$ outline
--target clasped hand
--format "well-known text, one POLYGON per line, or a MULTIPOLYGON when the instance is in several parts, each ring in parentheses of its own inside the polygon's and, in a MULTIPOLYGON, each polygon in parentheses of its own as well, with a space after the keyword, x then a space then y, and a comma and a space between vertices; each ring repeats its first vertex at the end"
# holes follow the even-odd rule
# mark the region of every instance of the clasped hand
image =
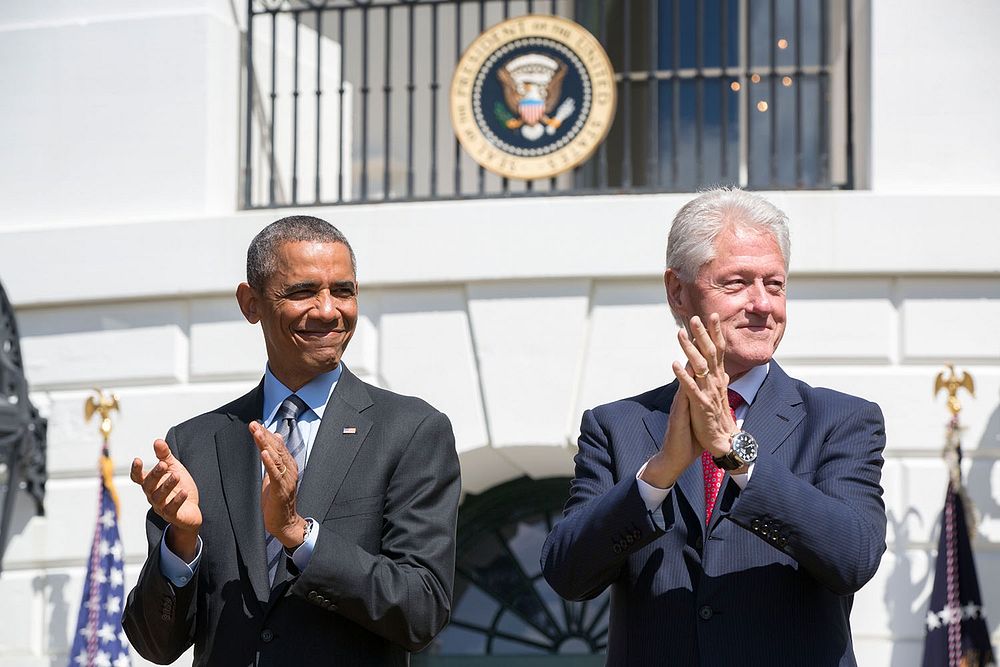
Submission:
MULTIPOLYGON (((158 462, 144 474, 142 460, 136 457, 131 464, 130 479, 141 488, 154 512, 170 525, 171 529, 167 534, 167 545, 172 552, 189 563, 195 557, 202 520, 197 484, 185 467, 171 452, 165 440, 157 438, 152 445, 158 462)), ((261 489, 261 506, 265 530, 276 537, 285 547, 294 548, 301 544, 304 538, 306 522, 296 511, 298 468, 293 456, 289 453, 281 437, 269 431, 256 421, 248 427, 258 449, 265 472, 261 489)))
POLYGON ((729 377, 725 371, 724 362, 726 347, 719 316, 713 313, 709 318, 707 327, 697 315, 689 321, 690 333, 682 328, 678 333, 678 340, 687 360, 686 365, 676 361, 671 366, 679 384, 670 411, 668 427, 660 451, 650 459, 641 475, 643 480, 658 488, 666 488, 672 486, 681 473, 704 451, 720 457, 729 451, 731 435, 736 431, 736 425, 729 407, 728 394, 729 377))

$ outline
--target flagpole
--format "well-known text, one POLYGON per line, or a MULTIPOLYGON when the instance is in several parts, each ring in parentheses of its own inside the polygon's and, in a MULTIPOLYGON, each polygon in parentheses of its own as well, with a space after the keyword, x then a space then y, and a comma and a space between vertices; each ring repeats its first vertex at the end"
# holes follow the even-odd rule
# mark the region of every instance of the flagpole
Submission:
POLYGON ((84 405, 84 415, 88 422, 96 415, 100 416, 99 427, 102 437, 102 446, 99 466, 100 480, 98 499, 98 516, 88 562, 88 566, 75 634, 69 660, 70 667, 128 667, 130 662, 128 641, 120 624, 124 600, 124 551, 118 528, 120 514, 119 499, 113 483, 114 468, 110 455, 109 441, 113 426, 110 414, 120 411, 118 396, 94 389, 96 396, 89 396, 84 405))
POLYGON ((947 364, 947 376, 943 370, 935 378, 934 395, 947 390, 947 406, 951 416, 947 426, 943 457, 948 467, 949 476, 941 525, 934 582, 925 622, 926 627, 923 662, 924 667, 984 667, 995 664, 973 556, 972 544, 976 531, 972 504, 966 493, 962 478, 961 426, 959 416, 962 407, 958 397, 959 389, 965 389, 974 398, 974 381, 967 372, 957 375, 953 365, 947 364))

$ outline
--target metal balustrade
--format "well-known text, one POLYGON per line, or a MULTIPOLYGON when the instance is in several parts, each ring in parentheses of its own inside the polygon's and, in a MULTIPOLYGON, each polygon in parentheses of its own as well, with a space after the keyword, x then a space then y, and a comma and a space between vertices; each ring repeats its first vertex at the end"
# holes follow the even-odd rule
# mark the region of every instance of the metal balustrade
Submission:
POLYGON ((755 189, 849 189, 853 184, 850 0, 249 0, 245 50, 245 108, 242 165, 243 207, 250 208, 513 196, 689 191, 715 184, 736 184, 755 189), (605 142, 587 162, 558 177, 528 181, 502 178, 483 169, 464 153, 450 127, 448 95, 453 69, 464 50, 481 31, 507 18, 533 13, 554 14, 575 20, 597 36, 609 54, 616 73, 618 105, 614 123, 605 142))

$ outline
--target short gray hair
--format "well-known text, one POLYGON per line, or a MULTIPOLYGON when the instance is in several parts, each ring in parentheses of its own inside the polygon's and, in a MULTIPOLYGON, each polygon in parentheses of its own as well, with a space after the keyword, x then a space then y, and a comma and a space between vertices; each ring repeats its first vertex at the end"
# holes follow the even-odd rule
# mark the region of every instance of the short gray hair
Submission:
POLYGON ((336 227, 322 219, 311 216, 298 215, 282 218, 268 225, 255 236, 248 249, 246 269, 248 285, 259 292, 266 284, 275 271, 277 251, 284 243, 305 241, 342 244, 349 250, 352 270, 356 278, 356 260, 354 252, 346 238, 336 227))
POLYGON ((704 192, 683 206, 674 218, 668 237, 666 256, 666 267, 673 270, 683 282, 690 283, 694 281, 701 266, 715 258, 715 241, 719 234, 726 228, 734 225, 755 228, 771 234, 780 248, 787 273, 790 256, 790 241, 786 214, 761 196, 734 187, 713 189, 704 192))

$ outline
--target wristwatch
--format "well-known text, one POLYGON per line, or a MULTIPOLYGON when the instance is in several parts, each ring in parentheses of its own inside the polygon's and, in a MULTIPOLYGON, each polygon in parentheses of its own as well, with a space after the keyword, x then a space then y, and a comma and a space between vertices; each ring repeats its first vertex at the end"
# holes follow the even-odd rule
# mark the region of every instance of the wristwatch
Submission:
POLYGON ((735 470, 755 461, 758 454, 758 444, 751 434, 740 430, 731 437, 731 449, 727 454, 717 457, 713 457, 713 461, 721 469, 729 471, 735 470))

